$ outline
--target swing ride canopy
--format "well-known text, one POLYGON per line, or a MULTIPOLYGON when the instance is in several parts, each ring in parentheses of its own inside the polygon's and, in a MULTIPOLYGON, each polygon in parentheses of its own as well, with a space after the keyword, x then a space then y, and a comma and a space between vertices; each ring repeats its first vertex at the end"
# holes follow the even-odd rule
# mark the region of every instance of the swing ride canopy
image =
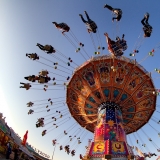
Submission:
MULTIPOLYGON (((105 51, 105 47, 103 47, 98 29, 96 33, 89 32, 90 37, 93 44, 95 57, 90 58, 90 55, 93 54, 91 50, 87 53, 85 49, 90 49, 85 43, 89 41, 80 41, 71 29, 67 30, 58 23, 61 28, 56 27, 74 48, 76 53, 72 60, 72 55, 66 50, 62 50, 66 47, 60 47, 62 51, 61 53, 54 42, 52 48, 56 47, 54 52, 47 52, 46 45, 38 45, 39 49, 43 51, 42 55, 38 52, 37 56, 30 54, 26 55, 27 57, 55 70, 53 71, 43 70, 36 75, 25 77, 26 80, 39 83, 37 89, 30 86, 29 88, 47 91, 52 90, 56 91, 54 95, 58 95, 57 90, 65 91, 66 96, 57 101, 60 97, 49 98, 41 101, 47 101, 46 103, 36 104, 36 101, 30 102, 32 103, 29 107, 33 107, 27 114, 51 112, 47 115, 41 115, 36 123, 36 128, 45 127, 50 124, 50 126, 42 130, 42 136, 44 136, 52 131, 56 128, 58 134, 56 137, 55 133, 52 141, 53 145, 60 144, 60 151, 64 149, 67 154, 75 155, 75 152, 79 146, 84 140, 89 131, 91 132, 89 137, 94 136, 93 140, 89 142, 88 147, 86 147, 86 155, 92 158, 108 155, 118 159, 123 154, 124 158, 134 155, 132 147, 128 144, 126 135, 137 131, 148 122, 156 109, 156 101, 158 89, 155 88, 150 73, 132 58, 137 55, 144 39, 143 35, 139 38, 135 44, 134 49, 129 55, 131 59, 123 56, 127 54, 123 52, 128 49, 128 41, 124 39, 124 35, 123 33, 122 38, 116 37, 116 41, 108 35, 111 35, 110 30, 104 30, 108 33, 104 33, 107 43, 107 50, 112 54, 110 55, 105 51), (99 146, 104 146, 105 152, 99 152, 99 146), (123 150, 115 146, 122 146, 127 149, 123 150), (81 61, 78 56, 82 56, 85 61, 81 61), (98 46, 93 39, 97 38, 98 46), (61 131, 59 129, 62 125, 64 126, 61 131), (68 120, 71 127, 67 126, 68 120), (63 141, 63 136, 68 141, 63 141), (73 120, 74 118, 79 124, 79 125, 73 120), (42 61, 47 61, 47 64, 46 64, 42 61), (78 66, 76 70, 74 66, 78 66), (40 83, 43 87, 39 87, 40 83), (39 105, 47 105, 42 107, 39 105), (34 108, 34 107, 39 106, 41 107, 34 108), (84 129, 80 130, 82 126, 84 129), (59 87, 65 87, 63 89, 59 87), (42 108, 44 110, 38 110, 42 108), (49 59, 46 58, 48 55, 49 59)), ((154 47, 143 60, 150 56, 153 56, 155 51, 159 48, 159 44, 158 47, 154 47)), ((145 132, 141 129, 148 139, 159 152, 159 148, 145 132)), ((133 134, 137 144, 141 146, 138 142, 140 137, 137 132, 138 138, 133 134)), ((146 146, 145 141, 141 140, 143 148, 146 146)), ((155 71, 159 73, 160 71, 157 67, 155 71)), ((156 117, 154 117, 153 121, 157 123, 156 117)), ((20 87, 28 90, 27 87, 22 86, 20 87)), ((151 126, 154 130, 160 134, 155 128, 151 126)), ((56 41, 59 43, 65 45, 60 41, 56 41)), ((134 145, 131 140, 131 145, 134 146, 134 145)), ((83 35, 80 39, 84 39, 83 35)))
POLYGON ((71 114, 76 121, 83 127, 92 132, 93 132, 97 122, 98 107, 104 103, 108 102, 113 102, 119 107, 122 112, 123 118, 123 123, 126 134, 129 134, 136 131, 146 124, 149 120, 153 113, 155 109, 156 103, 156 95, 154 94, 155 88, 149 72, 148 72, 139 64, 134 60, 124 57, 118 58, 114 58, 108 54, 104 56, 98 56, 90 59, 76 69, 70 81, 67 86, 67 94, 66 98, 67 104, 71 114))

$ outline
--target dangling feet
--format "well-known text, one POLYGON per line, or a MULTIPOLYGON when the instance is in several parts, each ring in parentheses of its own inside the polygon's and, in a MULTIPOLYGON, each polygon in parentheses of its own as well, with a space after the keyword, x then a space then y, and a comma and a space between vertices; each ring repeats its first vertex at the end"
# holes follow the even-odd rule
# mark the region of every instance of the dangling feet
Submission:
POLYGON ((144 16, 145 19, 148 19, 149 17, 149 13, 147 11, 146 14, 144 16))
POLYGON ((88 14, 86 13, 88 12, 84 11, 85 14, 88 14))
POLYGON ((105 36, 108 37, 108 33, 104 33, 105 36))
POLYGON ((107 4, 106 5, 105 3, 104 8, 107 8, 107 4))
POLYGON ((80 17, 82 17, 82 14, 79 14, 80 17))
POLYGON ((116 40, 119 41, 120 41, 120 39, 117 35, 116 40))

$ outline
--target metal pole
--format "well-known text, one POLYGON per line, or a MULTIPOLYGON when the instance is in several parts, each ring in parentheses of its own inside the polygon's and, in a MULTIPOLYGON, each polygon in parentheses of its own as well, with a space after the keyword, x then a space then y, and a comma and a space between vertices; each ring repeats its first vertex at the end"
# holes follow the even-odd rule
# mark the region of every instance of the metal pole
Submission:
POLYGON ((54 154, 56 146, 58 143, 57 144, 56 143, 53 151, 52 160, 53 160, 54 156, 54 154))
POLYGON ((53 151, 52 160, 53 160, 55 150, 56 146, 56 144, 53 151))

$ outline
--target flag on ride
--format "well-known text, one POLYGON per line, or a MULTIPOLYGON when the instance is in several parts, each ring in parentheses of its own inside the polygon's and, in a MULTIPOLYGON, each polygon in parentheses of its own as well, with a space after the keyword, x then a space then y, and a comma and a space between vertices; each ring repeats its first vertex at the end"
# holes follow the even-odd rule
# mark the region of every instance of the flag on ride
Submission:
POLYGON ((23 138, 23 141, 20 143, 24 146, 25 146, 27 141, 28 135, 28 130, 27 130, 23 138))

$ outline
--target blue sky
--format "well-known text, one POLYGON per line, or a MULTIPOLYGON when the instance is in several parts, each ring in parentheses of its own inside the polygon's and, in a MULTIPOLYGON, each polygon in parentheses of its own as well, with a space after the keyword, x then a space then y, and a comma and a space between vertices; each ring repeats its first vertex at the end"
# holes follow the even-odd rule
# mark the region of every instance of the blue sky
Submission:
MULTIPOLYGON (((15 0, 0 0, 0 17, 1 21, 0 30, 0 69, 1 73, 0 84, 0 111, 2 111, 7 118, 8 124, 14 128, 14 130, 22 137, 26 130, 29 130, 29 136, 28 141, 36 147, 51 156, 53 151, 52 140, 53 139, 66 128, 75 123, 73 119, 71 120, 60 128, 54 130, 43 137, 41 135, 42 128, 38 129, 35 128, 35 123, 38 117, 42 117, 48 113, 41 112, 40 114, 27 115, 28 109, 26 106, 27 101, 41 100, 49 98, 65 97, 65 91, 63 87, 59 90, 50 90, 46 92, 42 90, 34 90, 34 89, 27 91, 19 88, 19 82, 25 82, 23 77, 34 74, 38 74, 41 69, 45 69, 58 74, 68 76, 68 74, 60 71, 56 71, 42 64, 29 60, 24 54, 35 52, 39 55, 56 62, 54 58, 47 55, 41 51, 36 47, 36 43, 46 44, 50 44, 67 56, 72 58, 74 62, 80 65, 85 61, 81 55, 76 53, 73 47, 61 33, 53 26, 52 22, 55 21, 59 23, 64 22, 70 26, 72 31, 80 41, 85 44, 85 48, 90 56, 94 56, 94 48, 89 35, 86 31, 85 27, 78 14, 84 14, 85 9, 92 19, 97 23, 103 47, 107 47, 104 35, 106 31, 111 38, 115 39, 116 35, 120 36, 124 33, 128 44, 128 48, 125 52, 125 56, 129 57, 129 53, 133 50, 135 44, 138 40, 140 33, 142 37, 142 26, 140 21, 143 17, 144 13, 149 12, 150 16, 149 22, 153 27, 153 33, 150 38, 146 38, 139 50, 136 58, 139 63, 160 41, 159 34, 160 36, 160 25, 159 21, 160 9, 159 11, 160 2, 155 0, 145 0, 137 1, 139 0, 129 1, 125 0, 121 1, 115 0, 104 0, 98 1, 86 0, 49 0, 33 1, 29 0, 25 1, 15 0), (112 15, 108 10, 103 8, 106 3, 116 8, 121 8, 123 12, 123 18, 116 29, 116 23, 111 22, 112 15)), ((158 49, 154 57, 149 57, 141 63, 150 73, 156 68, 160 68, 160 52, 158 49)), ((157 134, 150 126, 146 125, 143 130, 154 139, 153 140, 156 144, 160 144, 159 138, 157 134)), ((71 159, 77 159, 79 154, 84 152, 84 147, 87 143, 87 140, 93 136, 88 132, 84 140, 84 142, 77 149, 77 155, 71 159)), ((70 158, 64 151, 60 152, 57 146, 54 159, 64 159, 69 160, 70 158)), ((149 143, 142 131, 139 131, 139 133, 149 147, 151 152, 156 152, 152 144, 149 143)), ((160 76, 154 71, 152 75, 156 88, 160 88, 159 79, 155 79, 160 76)), ((155 122, 150 121, 151 125, 159 131, 160 127, 155 122)), ((59 80, 64 80, 64 78, 60 76, 54 76, 59 80)), ((63 70, 70 73, 70 77, 72 73, 70 70, 61 68, 63 70)), ((135 138, 131 134, 132 143, 136 142, 135 138)), ((61 140, 62 143, 68 140, 63 136, 61 140)), ((159 113, 155 113, 155 117, 160 117, 159 113)), ((80 129, 78 123, 75 129, 76 130, 80 129)), ((46 64, 50 65, 49 62, 41 60, 46 64)), ((58 63, 64 66, 64 63, 60 62, 58 63)), ((38 88, 41 86, 34 86, 34 88, 38 88)), ((157 104, 160 104, 158 97, 157 104)), ((108 54, 107 49, 104 54, 108 54)), ((37 102, 38 105, 43 102, 37 102)), ((62 102, 66 99, 62 98, 62 102)), ((65 105, 62 109, 66 109, 65 105)))

